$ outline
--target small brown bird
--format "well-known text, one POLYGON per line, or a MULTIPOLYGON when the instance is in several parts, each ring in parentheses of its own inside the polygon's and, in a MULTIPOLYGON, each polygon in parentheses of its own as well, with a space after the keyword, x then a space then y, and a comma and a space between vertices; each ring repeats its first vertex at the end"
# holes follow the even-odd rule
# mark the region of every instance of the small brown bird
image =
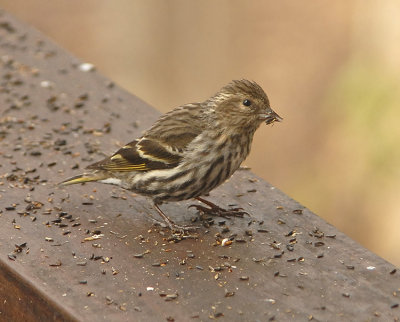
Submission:
POLYGON ((60 185, 67 185, 95 181, 108 184, 112 184, 151 198, 157 211, 171 229, 189 229, 194 227, 177 225, 163 213, 159 206, 164 202, 185 200, 195 198, 210 207, 194 206, 200 210, 220 215, 243 214, 240 208, 225 210, 200 197, 206 194, 230 177, 249 154, 254 133, 264 121, 267 125, 283 119, 271 109, 267 95, 257 83, 246 80, 235 80, 224 87, 212 97, 201 103, 187 104, 176 108, 160 117, 157 122, 139 138, 124 146, 111 156, 88 166, 89 172, 64 180, 60 185))

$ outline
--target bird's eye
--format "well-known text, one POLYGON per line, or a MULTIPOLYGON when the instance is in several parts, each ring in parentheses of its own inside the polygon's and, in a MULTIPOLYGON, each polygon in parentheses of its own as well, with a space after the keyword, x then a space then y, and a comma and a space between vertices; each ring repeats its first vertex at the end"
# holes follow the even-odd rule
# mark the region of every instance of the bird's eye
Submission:
POLYGON ((243 101, 243 105, 248 106, 250 106, 252 103, 250 100, 246 99, 243 101))

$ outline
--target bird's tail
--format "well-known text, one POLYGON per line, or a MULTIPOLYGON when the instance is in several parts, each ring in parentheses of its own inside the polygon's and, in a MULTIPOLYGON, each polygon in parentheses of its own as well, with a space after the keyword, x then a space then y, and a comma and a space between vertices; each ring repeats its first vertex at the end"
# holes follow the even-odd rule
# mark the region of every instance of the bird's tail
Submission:
POLYGON ((69 178, 59 183, 59 185, 63 186, 81 183, 97 181, 103 180, 107 177, 106 176, 100 172, 97 172, 93 173, 86 173, 69 178))

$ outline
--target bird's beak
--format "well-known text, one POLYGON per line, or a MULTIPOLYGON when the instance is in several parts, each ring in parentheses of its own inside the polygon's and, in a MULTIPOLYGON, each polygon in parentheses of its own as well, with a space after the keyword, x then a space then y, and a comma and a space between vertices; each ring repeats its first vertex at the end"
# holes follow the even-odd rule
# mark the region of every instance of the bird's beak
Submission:
POLYGON ((275 122, 280 122, 284 119, 277 114, 277 113, 272 110, 271 111, 264 115, 265 123, 267 124, 271 124, 275 122))

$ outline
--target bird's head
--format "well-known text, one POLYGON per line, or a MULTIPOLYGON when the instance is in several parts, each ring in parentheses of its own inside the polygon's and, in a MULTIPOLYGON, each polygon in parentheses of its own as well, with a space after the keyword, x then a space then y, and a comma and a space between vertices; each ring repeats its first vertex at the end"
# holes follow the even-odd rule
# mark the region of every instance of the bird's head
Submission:
POLYGON ((270 124, 282 121, 282 119, 277 113, 272 110, 267 96, 261 87, 257 83, 243 79, 241 80, 235 80, 224 87, 216 94, 207 101, 207 105, 215 111, 219 118, 223 119, 225 124, 233 126, 248 126, 256 129, 262 123, 270 124))

